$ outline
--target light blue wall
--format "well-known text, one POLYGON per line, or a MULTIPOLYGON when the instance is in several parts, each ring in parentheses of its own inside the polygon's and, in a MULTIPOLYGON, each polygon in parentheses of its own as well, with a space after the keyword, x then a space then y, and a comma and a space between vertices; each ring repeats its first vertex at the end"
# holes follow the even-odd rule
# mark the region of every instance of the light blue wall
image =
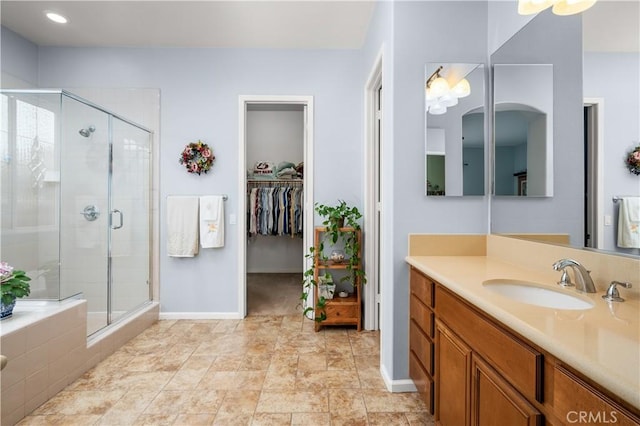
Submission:
POLYGON ((38 78, 38 46, 28 41, 5 27, 0 27, 0 60, 0 67, 2 71, 2 79, 0 86, 3 88, 18 88, 33 87, 37 86, 38 78))
POLYGON ((453 62, 486 63, 487 55, 487 4, 483 2, 396 2, 394 10, 394 37, 393 114, 394 118, 393 137, 394 152, 393 159, 393 252, 385 261, 393 268, 392 279, 383 284, 392 288, 383 294, 383 304, 392 300, 393 324, 385 324, 383 330, 393 329, 394 358, 389 370, 391 377, 398 378, 408 377, 408 268, 404 260, 407 254, 408 233, 487 233, 487 197, 457 197, 451 198, 425 197, 424 192, 424 67, 426 62, 453 62))
POLYGON ((225 249, 203 249, 196 258, 170 258, 166 256, 166 239, 164 217, 166 196, 173 194, 230 194, 226 204, 227 222, 229 214, 245 214, 236 208, 240 195, 238 191, 238 95, 313 95, 315 104, 315 200, 321 202, 332 202, 337 199, 344 199, 358 206, 362 205, 362 87, 361 56, 360 51, 301 50, 84 48, 62 48, 40 47, 40 86, 71 88, 76 87, 153 87, 161 90, 160 195, 161 199, 160 238, 160 299, 163 312, 237 312, 239 278, 237 267, 237 255, 239 243, 234 225, 227 225, 225 249), (205 141, 214 149, 216 161, 211 172, 200 176, 187 174, 178 162, 179 154, 186 143, 198 139, 205 141))
MULTIPOLYGON (((640 195, 640 178, 629 172, 623 163, 627 153, 640 143, 640 56, 636 53, 606 53, 584 52, 584 98, 602 98, 604 102, 604 171, 604 206, 603 215, 611 215, 615 224, 617 220, 617 206, 612 203, 612 196, 631 195, 640 195)), ((604 226, 604 249, 618 251, 631 254, 640 254, 640 250, 617 248, 617 226, 604 226)))

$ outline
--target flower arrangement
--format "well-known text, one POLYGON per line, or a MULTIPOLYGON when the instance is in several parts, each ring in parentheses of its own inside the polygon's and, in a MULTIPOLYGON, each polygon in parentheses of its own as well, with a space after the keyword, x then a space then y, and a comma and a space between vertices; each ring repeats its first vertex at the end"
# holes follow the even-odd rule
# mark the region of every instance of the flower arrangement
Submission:
POLYGON ((6 262, 0 262, 0 286, 1 302, 6 305, 13 303, 16 298, 20 298, 30 294, 30 288, 29 281, 31 280, 24 271, 16 270, 6 262))
POLYGON ((631 151, 628 154, 625 161, 626 166, 630 172, 636 175, 640 175, 640 144, 631 151))
POLYGON ((179 161, 179 163, 184 165, 189 173, 196 173, 199 175, 202 173, 207 173, 210 169, 215 159, 213 152, 208 145, 199 140, 197 142, 193 142, 186 145, 181 154, 179 161))

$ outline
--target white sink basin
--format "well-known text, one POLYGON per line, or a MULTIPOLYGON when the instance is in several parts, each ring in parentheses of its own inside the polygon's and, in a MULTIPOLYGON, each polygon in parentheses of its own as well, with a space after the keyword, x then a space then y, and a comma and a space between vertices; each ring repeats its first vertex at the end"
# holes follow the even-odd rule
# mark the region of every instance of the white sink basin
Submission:
POLYGON ((572 310, 584 310, 593 308, 594 304, 590 299, 558 290, 557 290, 531 282, 506 279, 491 279, 483 282, 483 286, 488 290, 513 300, 523 303, 550 308, 572 310))

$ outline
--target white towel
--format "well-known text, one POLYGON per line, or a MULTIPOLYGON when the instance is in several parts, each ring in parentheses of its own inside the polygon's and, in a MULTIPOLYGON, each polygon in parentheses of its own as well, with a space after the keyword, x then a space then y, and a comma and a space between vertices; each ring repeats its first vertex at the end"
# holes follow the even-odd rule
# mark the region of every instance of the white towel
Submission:
POLYGON ((622 197, 620 200, 618 219, 618 246, 624 248, 640 248, 640 197, 622 197))
POLYGON ((195 196, 167 196, 167 252, 170 257, 193 257, 198 254, 198 232, 199 198, 195 196))
POLYGON ((200 241, 202 248, 218 248, 224 246, 224 201, 222 196, 209 195, 200 197, 200 241))

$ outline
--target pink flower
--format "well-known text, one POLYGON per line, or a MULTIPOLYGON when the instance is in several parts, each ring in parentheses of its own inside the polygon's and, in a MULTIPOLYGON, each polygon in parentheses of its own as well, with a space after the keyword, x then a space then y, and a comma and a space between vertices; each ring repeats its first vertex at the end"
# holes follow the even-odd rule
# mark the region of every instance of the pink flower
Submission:
POLYGON ((197 173, 199 171, 199 167, 197 163, 193 162, 190 162, 189 164, 190 172, 195 173, 197 173))
POLYGON ((203 157, 207 158, 211 157, 212 154, 210 149, 208 148, 204 148, 201 153, 203 157))
POLYGON ((640 151, 635 151, 634 153, 633 151, 632 157, 635 161, 640 162, 640 151))

